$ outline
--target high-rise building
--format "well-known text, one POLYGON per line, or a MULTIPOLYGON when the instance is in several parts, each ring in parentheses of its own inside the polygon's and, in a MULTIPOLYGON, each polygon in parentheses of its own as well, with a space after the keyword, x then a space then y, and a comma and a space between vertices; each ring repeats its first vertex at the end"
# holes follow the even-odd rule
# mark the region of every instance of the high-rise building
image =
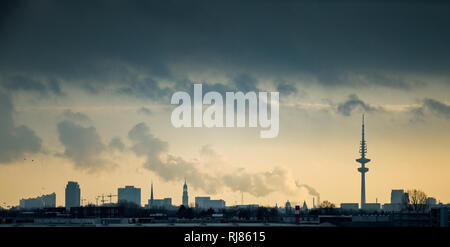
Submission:
POLYGON ((56 195, 57 194, 53 193, 51 194, 43 195, 35 198, 21 199, 19 203, 19 207, 25 209, 35 209, 48 208, 52 208, 56 207, 56 195))
POLYGON ((70 210, 71 207, 78 207, 80 206, 81 196, 81 191, 78 183, 73 181, 69 181, 65 189, 65 206, 67 210, 70 210))
POLYGON ((188 206, 189 201, 188 200, 188 190, 186 180, 185 178, 185 182, 183 186, 182 204, 183 205, 187 208, 188 206))
POLYGON ((118 202, 130 202, 136 204, 140 206, 141 204, 141 190, 140 188, 136 188, 133 186, 126 186, 123 188, 118 188, 118 202))
POLYGON ((366 204, 365 183, 365 174, 369 169, 364 165, 372 160, 366 158, 367 148, 366 142, 365 139, 365 132, 364 117, 364 113, 362 116, 362 139, 360 143, 360 148, 359 153, 362 154, 360 158, 356 159, 356 163, 357 162, 361 164, 361 166, 358 170, 361 174, 361 209, 364 209, 366 204))

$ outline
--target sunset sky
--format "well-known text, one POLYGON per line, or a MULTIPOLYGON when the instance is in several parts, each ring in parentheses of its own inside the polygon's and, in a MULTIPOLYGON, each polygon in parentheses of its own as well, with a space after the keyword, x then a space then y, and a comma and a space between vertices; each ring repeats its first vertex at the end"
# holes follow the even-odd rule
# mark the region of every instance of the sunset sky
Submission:
POLYGON ((419 189, 443 203, 450 203, 450 14, 450 4, 413 2, 379 3, 361 2, 336 4, 330 1, 320 4, 313 1, 283 1, 276 4, 268 1, 155 1, 92 1, 82 2, 40 1, 7 1, 0 4, 0 206, 18 205, 20 199, 56 192, 57 205, 64 205, 64 188, 68 181, 78 181, 85 202, 95 203, 95 197, 102 194, 117 194, 117 188, 130 185, 142 188, 142 206, 150 198, 150 185, 153 180, 156 198, 171 197, 174 204, 180 204, 185 177, 189 187, 189 201, 193 204, 195 196, 209 195, 215 199, 224 199, 228 205, 240 204, 242 191, 245 204, 282 205, 287 201, 312 204, 313 195, 335 203, 360 201, 360 175, 357 171, 359 142, 361 138, 361 115, 365 112, 369 162, 366 177, 366 202, 389 203, 391 189, 419 189), (170 104, 171 95, 178 90, 192 94, 193 83, 203 83, 203 92, 280 91, 280 128, 278 138, 260 139, 259 128, 174 128, 169 120, 175 105, 170 104))

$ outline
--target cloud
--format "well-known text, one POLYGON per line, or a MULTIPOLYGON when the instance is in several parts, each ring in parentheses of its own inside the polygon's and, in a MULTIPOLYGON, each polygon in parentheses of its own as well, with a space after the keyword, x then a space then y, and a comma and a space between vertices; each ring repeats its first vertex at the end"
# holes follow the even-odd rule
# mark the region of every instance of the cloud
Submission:
POLYGON ((184 160, 183 158, 172 155, 166 155, 165 159, 161 156, 166 153, 168 148, 167 142, 162 141, 151 134, 148 126, 144 123, 139 123, 129 131, 128 136, 132 143, 131 149, 137 156, 145 156, 146 160, 144 164, 144 167, 158 174, 162 178, 167 181, 180 180, 184 179, 185 177, 189 179, 191 185, 195 187, 200 188, 209 193, 216 193, 219 185, 212 176, 209 175, 198 170, 194 163, 184 160))
POLYGON ((280 94, 289 96, 290 95, 296 94, 298 93, 298 89, 295 86, 284 81, 282 81, 277 84, 277 91, 281 93, 280 94))
POLYGON ((33 130, 24 125, 16 126, 13 119, 13 105, 10 96, 0 91, 0 160, 0 164, 3 164, 13 162, 23 158, 26 154, 34 154, 40 152, 42 147, 42 140, 37 136, 33 130))
POLYGON ((145 155, 149 160, 150 166, 160 162, 159 155, 167 150, 168 146, 167 142, 162 141, 151 134, 148 126, 144 123, 139 123, 130 130, 128 134, 129 139, 132 141, 133 144, 130 149, 138 155, 145 155))
POLYGON ((227 174, 223 174, 222 177, 224 184, 233 191, 237 191, 244 192, 251 194, 255 196, 260 197, 266 196, 274 192, 282 193, 289 195, 295 195, 298 191, 295 186, 294 180, 289 176, 289 172, 285 169, 281 167, 275 167, 273 170, 265 172, 255 173, 248 173, 243 169, 239 169, 231 173, 227 174))
POLYGON ((320 200, 320 194, 317 190, 310 186, 306 184, 302 184, 297 181, 295 183, 298 188, 304 188, 308 191, 309 195, 314 196, 312 197, 317 197, 318 201, 319 204, 320 200))
POLYGON ((258 82, 257 79, 252 76, 248 74, 244 73, 245 74, 240 74, 237 76, 233 78, 234 86, 234 88, 239 89, 237 90, 245 92, 254 91, 259 91, 259 90, 257 86, 258 82))
POLYGON ((208 157, 216 157, 220 156, 217 152, 213 147, 212 145, 208 144, 207 145, 203 145, 200 150, 200 155, 208 157))
POLYGON ((409 112, 412 114, 412 118, 408 121, 410 121, 410 123, 414 123, 425 122, 424 117, 425 119, 425 115, 423 106, 419 106, 421 107, 415 107, 411 108, 409 112))
POLYGON ((78 112, 74 112, 69 109, 66 109, 62 114, 63 118, 65 118, 65 119, 79 123, 84 123, 82 124, 88 123, 92 123, 91 119, 86 115, 78 112))
POLYGON ((145 107, 141 107, 141 108, 137 110, 137 113, 149 116, 153 115, 152 114, 152 112, 149 108, 145 107))
POLYGON ((125 145, 119 137, 115 137, 112 139, 111 140, 108 146, 111 150, 113 150, 124 151, 125 149, 125 145))
POLYGON ((77 168, 89 171, 96 171, 106 166, 108 162, 100 156, 106 149, 105 145, 102 142, 100 137, 94 127, 84 127, 70 120, 65 120, 57 124, 59 139, 65 150, 62 156, 71 160, 77 168))
POLYGON ((439 117, 444 117, 442 118, 450 119, 450 105, 435 99, 430 98, 426 98, 421 101, 421 105, 414 107, 411 108, 409 112, 412 116, 410 120, 411 123, 414 123, 425 122, 427 117, 427 113, 431 113, 430 112, 439 117))
POLYGON ((48 81, 42 81, 31 78, 26 76, 20 75, 15 75, 7 78, 0 79, 0 86, 9 91, 19 91, 32 92, 36 92, 42 95, 47 95, 50 93, 57 95, 63 95, 62 90, 61 92, 60 84, 57 80, 53 78, 49 78, 48 81))
POLYGON ((423 102, 423 106, 432 112, 437 115, 445 118, 450 119, 450 105, 446 104, 434 99, 426 98, 423 102))
POLYGON ((157 101, 161 100, 165 100, 166 103, 173 91, 172 89, 168 88, 162 88, 157 81, 151 78, 145 78, 145 79, 133 81, 129 82, 127 86, 122 87, 116 90, 118 93, 130 96, 136 96, 141 98, 145 98, 152 99, 157 101))
MULTIPOLYGON (((249 173, 242 169, 238 169, 228 172, 222 170, 213 174, 207 172, 201 169, 195 161, 188 161, 181 157, 173 155, 167 153, 169 144, 152 135, 149 128, 145 123, 139 123, 130 130, 128 136, 132 144, 131 150, 137 155, 146 157, 144 167, 154 172, 167 181, 181 180, 186 178, 191 186, 202 190, 210 194, 215 194, 225 188, 235 191, 245 192, 258 197, 266 196, 271 193, 276 192, 291 195, 295 195, 299 190, 295 182, 290 176, 288 171, 281 167, 276 167, 271 171, 256 173, 249 173)), ((215 156, 216 152, 208 145, 201 148, 200 153, 204 156, 215 156)))
POLYGON ((366 103, 360 99, 357 95, 353 94, 351 94, 346 101, 338 104, 337 108, 337 112, 342 115, 345 116, 350 116, 354 109, 360 108, 364 111, 366 112, 370 112, 378 110, 380 110, 366 103))

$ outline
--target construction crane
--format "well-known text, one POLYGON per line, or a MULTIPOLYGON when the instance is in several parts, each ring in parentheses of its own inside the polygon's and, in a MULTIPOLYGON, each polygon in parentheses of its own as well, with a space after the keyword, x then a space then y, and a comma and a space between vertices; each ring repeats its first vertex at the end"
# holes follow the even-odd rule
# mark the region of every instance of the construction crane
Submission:
POLYGON ((117 197, 117 195, 110 194, 106 196, 109 197, 110 203, 111 205, 112 203, 112 197, 117 197))
POLYGON ((98 201, 100 197, 101 199, 100 201, 101 203, 103 205, 105 201, 104 198, 104 194, 100 195, 99 194, 96 198, 96 204, 98 207, 98 201))

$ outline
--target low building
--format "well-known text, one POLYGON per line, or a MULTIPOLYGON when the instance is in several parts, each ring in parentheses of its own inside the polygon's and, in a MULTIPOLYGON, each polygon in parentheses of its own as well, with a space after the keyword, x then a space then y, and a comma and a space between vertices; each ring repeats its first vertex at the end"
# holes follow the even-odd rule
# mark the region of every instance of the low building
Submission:
POLYGON ((364 210, 367 211, 380 211, 381 209, 381 204, 379 203, 366 203, 364 206, 364 210))
POLYGON ((238 209, 258 209, 259 207, 259 205, 257 204, 249 204, 245 205, 241 205, 229 206, 232 207, 236 207, 238 209))
POLYGON ((162 199, 158 199, 148 200, 148 204, 146 206, 147 208, 162 209, 170 209, 172 206, 172 198, 166 198, 162 199))
POLYGON ((359 204, 357 203, 342 203, 341 202, 340 207, 342 210, 346 210, 357 211, 359 208, 359 204))
POLYGON ((71 215, 76 218, 111 218, 123 216, 124 215, 120 213, 120 208, 116 206, 111 207, 101 206, 100 207, 94 206, 89 206, 85 207, 71 207, 70 212, 71 215))
POLYGON ((52 208, 56 207, 56 195, 57 194, 53 193, 51 194, 43 195, 35 198, 21 199, 19 203, 19 207, 23 209, 35 209, 48 208, 52 208))
POLYGON ((436 199, 432 197, 428 197, 426 201, 427 206, 430 207, 437 205, 437 201, 436 199))
POLYGON ((388 212, 399 212, 403 210, 404 209, 404 205, 402 204, 394 203, 396 204, 391 203, 390 203, 383 204, 383 208, 382 206, 383 211, 388 212))
POLYGON ((383 205, 382 210, 388 212, 399 212, 405 209, 406 209, 407 206, 409 202, 409 194, 404 192, 405 191, 401 189, 391 190, 391 199, 390 203, 387 203, 383 205))
POLYGON ((225 201, 220 199, 218 200, 211 200, 210 197, 196 197, 195 200, 195 206, 196 208, 205 209, 210 209, 208 208, 217 209, 221 209, 225 208, 225 201))

